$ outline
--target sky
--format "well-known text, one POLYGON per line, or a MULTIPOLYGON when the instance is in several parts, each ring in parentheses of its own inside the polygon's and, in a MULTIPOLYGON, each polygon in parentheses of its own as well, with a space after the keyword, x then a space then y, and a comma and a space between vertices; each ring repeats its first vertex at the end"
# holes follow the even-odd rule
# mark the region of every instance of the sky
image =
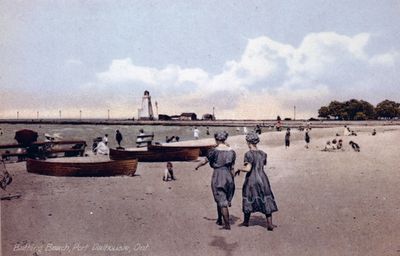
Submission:
POLYGON ((78 118, 81 112, 83 118, 107 118, 109 109, 111 118, 136 118, 144 90, 150 91, 153 103, 158 102, 158 113, 171 115, 194 111, 198 116, 215 111, 216 119, 269 119, 277 116, 293 118, 295 105, 297 118, 317 117, 319 108, 333 100, 363 99, 375 104, 387 99, 400 102, 400 1, 344 0, 329 1, 315 0, 281 0, 159 1, 40 0, 0 0, 0 118, 20 118, 36 118, 38 111, 40 118, 57 118, 61 109, 63 118, 78 118))

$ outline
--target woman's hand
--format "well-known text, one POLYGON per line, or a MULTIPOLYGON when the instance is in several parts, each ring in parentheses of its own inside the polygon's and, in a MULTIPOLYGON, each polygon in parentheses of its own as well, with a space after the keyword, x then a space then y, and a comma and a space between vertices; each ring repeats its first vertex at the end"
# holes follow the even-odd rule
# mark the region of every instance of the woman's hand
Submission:
POLYGON ((201 167, 207 164, 208 163, 208 159, 206 158, 195 167, 194 171, 196 171, 201 167))
POLYGON ((234 176, 239 176, 241 171, 242 170, 237 170, 234 174, 234 176))

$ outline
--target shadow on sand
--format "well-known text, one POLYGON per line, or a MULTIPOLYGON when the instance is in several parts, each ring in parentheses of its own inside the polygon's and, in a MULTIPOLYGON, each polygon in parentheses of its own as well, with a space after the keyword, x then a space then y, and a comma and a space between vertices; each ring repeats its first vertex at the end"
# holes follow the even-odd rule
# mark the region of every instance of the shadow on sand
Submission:
MULTIPOLYGON (((239 220, 241 219, 239 218, 234 215, 230 215, 229 220, 231 221, 229 221, 231 225, 233 225, 239 220)), ((215 218, 203 217, 203 219, 210 221, 216 222, 217 219, 215 218)))
POLYGON ((226 256, 230 256, 232 255, 234 250, 238 247, 238 242, 230 243, 230 244, 226 242, 225 237, 217 236, 213 236, 213 239, 209 245, 212 246, 216 247, 224 251, 226 256))

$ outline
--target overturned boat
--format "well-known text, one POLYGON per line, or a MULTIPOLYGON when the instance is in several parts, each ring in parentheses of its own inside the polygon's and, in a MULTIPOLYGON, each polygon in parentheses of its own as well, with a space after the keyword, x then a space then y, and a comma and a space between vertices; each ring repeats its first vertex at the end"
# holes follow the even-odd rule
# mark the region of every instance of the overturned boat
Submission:
POLYGON ((56 176, 76 176, 80 177, 103 176, 113 176, 122 175, 133 176, 136 171, 138 163, 138 159, 120 160, 95 159, 88 157, 75 158, 58 158, 45 160, 27 159, 26 166, 28 172, 45 175, 56 176))

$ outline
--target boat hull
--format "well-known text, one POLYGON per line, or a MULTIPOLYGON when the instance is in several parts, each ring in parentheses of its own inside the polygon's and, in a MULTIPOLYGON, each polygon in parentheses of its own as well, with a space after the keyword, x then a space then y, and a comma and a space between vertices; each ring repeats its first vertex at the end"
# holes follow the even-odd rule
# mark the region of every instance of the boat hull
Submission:
POLYGON ((199 155, 200 156, 207 156, 208 151, 216 146, 217 145, 208 145, 196 146, 192 146, 166 145, 150 145, 149 148, 150 150, 155 151, 159 151, 176 150, 180 150, 193 149, 197 148, 200 150, 199 155))
POLYGON ((128 150, 110 149, 110 159, 115 160, 136 159, 140 162, 157 162, 180 161, 191 161, 196 160, 199 156, 200 152, 200 148, 180 149, 171 148, 173 149, 157 150, 150 150, 152 149, 144 150, 128 150))
POLYGON ((124 175, 133 176, 136 171, 138 162, 137 159, 115 161, 85 162, 56 162, 41 160, 27 159, 26 165, 27 167, 27 171, 31 173, 54 176, 85 176, 89 177, 94 176, 111 176, 124 175))

